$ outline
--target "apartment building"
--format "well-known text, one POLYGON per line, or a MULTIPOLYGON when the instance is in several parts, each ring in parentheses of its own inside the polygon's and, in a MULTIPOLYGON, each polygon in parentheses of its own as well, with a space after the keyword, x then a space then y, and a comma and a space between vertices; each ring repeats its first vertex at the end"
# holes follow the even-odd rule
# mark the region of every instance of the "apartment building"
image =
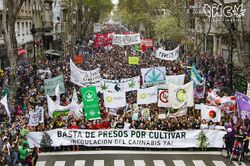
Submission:
MULTIPOLYGON (((212 20, 211 23, 209 18, 205 15, 204 10, 204 5, 203 1, 197 0, 189 0, 188 9, 188 14, 190 19, 189 22, 189 33, 196 47, 200 46, 201 50, 215 56, 223 56, 226 61, 230 60, 229 59, 229 53, 230 53, 228 45, 228 33, 221 20, 212 20)), ((247 10, 246 11, 244 16, 244 20, 243 24, 246 32, 245 36, 250 34, 250 1, 242 7, 247 10)), ((245 42, 245 50, 242 51, 243 62, 250 66, 250 42, 249 37, 245 42)), ((233 54, 233 61, 237 63, 243 63, 239 62, 235 51, 233 54)), ((238 0, 224 0, 225 4, 229 4, 238 0)))
MULTIPOLYGON (((44 49, 46 50, 52 48, 53 38, 53 34, 51 33, 53 29, 52 12, 52 6, 53 0, 25 0, 25 1, 17 17, 15 25, 15 29, 16 37, 18 45, 18 55, 21 57, 25 56, 28 57, 33 57, 34 50, 37 56, 42 55, 44 49), (30 31, 33 24, 35 25, 36 33, 33 37, 30 31), (35 51, 34 49, 34 43, 35 44, 35 51)), ((6 66, 5 61, 6 63, 7 53, 5 45, 2 34, 0 32, 0 60, 1 60, 0 64, 6 66)), ((3 8, 3 0, 0 0, 0 24, 1 22, 1 15, 3 8)))

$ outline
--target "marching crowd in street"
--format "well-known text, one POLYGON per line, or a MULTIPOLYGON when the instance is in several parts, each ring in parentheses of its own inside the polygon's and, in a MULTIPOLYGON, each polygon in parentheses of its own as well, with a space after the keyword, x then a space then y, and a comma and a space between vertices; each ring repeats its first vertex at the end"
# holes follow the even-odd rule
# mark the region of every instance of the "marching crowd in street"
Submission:
MULTIPOLYGON (((34 70, 31 60, 26 60, 18 66, 18 80, 19 84, 15 100, 8 104, 11 114, 11 122, 9 122, 9 118, 3 106, 1 107, 0 114, 0 165, 11 164, 14 166, 20 161, 23 165, 30 165, 34 166, 38 158, 38 148, 30 149, 26 136, 28 132, 35 131, 43 131, 60 128, 79 129, 91 129, 95 130, 102 129, 134 129, 171 131, 180 130, 210 129, 227 131, 230 139, 232 142, 235 133, 240 132, 244 136, 249 136, 250 130, 250 123, 249 118, 241 119, 237 114, 236 108, 232 111, 223 111, 220 122, 207 121, 201 118, 200 110, 193 107, 189 107, 186 115, 179 117, 167 117, 164 119, 158 119, 159 114, 167 112, 165 108, 160 108, 155 104, 140 106, 149 108, 150 112, 150 118, 144 119, 140 113, 137 121, 132 120, 132 113, 127 111, 131 109, 136 102, 136 93, 133 91, 126 93, 127 103, 126 108, 118 109, 116 115, 109 114, 103 104, 103 94, 98 93, 101 119, 90 121, 86 120, 84 116, 80 117, 74 115, 69 115, 67 119, 60 117, 53 119, 48 115, 47 100, 44 90, 44 79, 51 78, 63 74, 65 83, 66 92, 61 95, 61 105, 66 106, 69 104, 73 94, 73 87, 79 92, 80 87, 74 84, 70 80, 70 57, 69 56, 48 60, 46 56, 37 61, 37 70, 34 70), (37 106, 45 108, 44 117, 44 123, 32 127, 28 125, 29 114, 34 111, 37 106), (38 70, 45 70, 49 71, 45 75, 41 75, 38 70)), ((83 42, 82 45, 84 60, 78 67, 84 70, 92 70, 99 67, 102 78, 114 80, 115 79, 130 78, 140 75, 141 68, 162 66, 166 66, 166 75, 186 74, 185 78, 185 82, 190 81, 190 70, 180 62, 174 61, 166 61, 155 58, 152 54, 148 54, 134 51, 132 47, 128 46, 123 47, 115 46, 110 50, 106 50, 102 48, 92 48, 87 42, 83 42), (139 65, 128 65, 128 57, 132 54, 140 55, 140 61, 139 65)), ((221 57, 215 58, 209 55, 202 54, 196 57, 196 66, 207 80, 206 89, 215 89, 217 84, 223 87, 228 87, 231 83, 226 73, 227 69, 226 64, 221 57)), ((9 68, 4 68, 4 74, 1 78, 0 88, 3 96, 12 92, 8 87, 9 79, 9 68)), ((195 104, 204 103, 206 99, 199 99, 195 98, 195 104)), ((219 96, 231 95, 224 92, 218 92, 219 96)), ((79 150, 79 146, 74 146, 69 150, 79 150)), ((80 92, 77 97, 81 99, 80 92)))

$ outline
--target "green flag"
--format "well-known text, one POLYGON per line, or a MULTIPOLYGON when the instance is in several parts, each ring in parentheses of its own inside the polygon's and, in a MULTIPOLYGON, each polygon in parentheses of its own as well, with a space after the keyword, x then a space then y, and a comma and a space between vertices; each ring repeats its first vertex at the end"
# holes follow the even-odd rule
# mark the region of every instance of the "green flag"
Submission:
POLYGON ((133 57, 129 56, 129 64, 138 65, 139 63, 139 57, 133 57))
POLYGON ((136 52, 139 52, 140 50, 140 46, 138 45, 134 45, 133 48, 136 52))
POLYGON ((94 86, 90 87, 82 88, 79 90, 81 91, 82 97, 86 119, 89 120, 100 119, 100 114, 98 102, 98 98, 96 92, 96 87, 94 86))

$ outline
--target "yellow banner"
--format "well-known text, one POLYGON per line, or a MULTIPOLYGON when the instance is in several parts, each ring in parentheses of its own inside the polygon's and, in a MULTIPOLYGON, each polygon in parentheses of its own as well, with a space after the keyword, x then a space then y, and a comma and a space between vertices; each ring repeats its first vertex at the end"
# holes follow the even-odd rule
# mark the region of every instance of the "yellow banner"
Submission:
POLYGON ((139 63, 139 57, 129 57, 129 64, 136 65, 140 64, 139 63))

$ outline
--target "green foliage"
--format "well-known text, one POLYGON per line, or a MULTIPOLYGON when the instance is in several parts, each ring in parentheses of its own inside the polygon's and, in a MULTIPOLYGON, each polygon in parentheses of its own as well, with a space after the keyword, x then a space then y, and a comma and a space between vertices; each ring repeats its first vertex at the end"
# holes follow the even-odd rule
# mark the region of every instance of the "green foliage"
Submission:
POLYGON ((175 17, 170 17, 172 16, 168 17, 160 18, 155 21, 155 25, 154 29, 157 37, 162 38, 168 39, 177 42, 182 42, 185 36, 184 26, 184 22, 180 20, 179 20, 175 17))

